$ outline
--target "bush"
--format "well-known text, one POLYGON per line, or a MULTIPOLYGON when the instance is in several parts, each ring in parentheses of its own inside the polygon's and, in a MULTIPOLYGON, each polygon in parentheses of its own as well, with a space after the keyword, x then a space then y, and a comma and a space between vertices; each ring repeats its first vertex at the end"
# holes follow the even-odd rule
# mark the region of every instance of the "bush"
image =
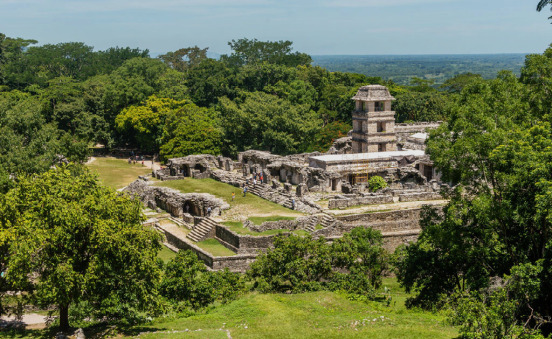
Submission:
POLYGON ((382 273, 388 268, 388 257, 387 253, 383 247, 383 239, 380 232, 371 228, 358 227, 334 242, 331 251, 335 266, 345 270, 348 272, 344 277, 337 273, 334 277, 334 282, 337 282, 336 288, 352 293, 365 295, 371 297, 375 296, 375 290, 381 286, 382 273))
POLYGON ((290 291, 294 293, 317 290, 340 290, 372 298, 375 296, 375 291, 381 284, 381 274, 387 267, 387 255, 382 246, 382 237, 379 231, 361 227, 355 229, 349 234, 345 234, 343 238, 336 240, 332 245, 328 244, 324 238, 314 239, 310 236, 304 237, 292 236, 286 237, 282 236, 275 238, 274 249, 269 249, 265 254, 261 254, 253 264, 248 272, 248 276, 253 282, 253 288, 263 292, 286 292, 290 291))
POLYGON ((371 191, 376 191, 380 189, 386 188, 388 185, 388 183, 380 176, 372 176, 368 181, 368 186, 371 191))
POLYGON ((199 260, 195 254, 188 250, 184 251, 179 251, 176 257, 167 263, 161 283, 160 288, 161 295, 177 305, 179 309, 188 308, 199 309, 208 305, 217 300, 224 302, 230 301, 236 298, 244 289, 244 284, 238 273, 232 273, 227 270, 215 272, 208 271, 203 263, 199 260))
POLYGON ((314 239, 310 236, 302 237, 292 235, 288 237, 280 236, 275 238, 274 245, 274 249, 270 249, 265 253, 260 255, 252 265, 248 272, 248 276, 254 283, 254 288, 264 292, 285 292, 289 291, 296 292, 313 291, 323 289, 324 282, 330 278, 332 271, 330 251, 330 246, 327 245, 324 238, 314 239))

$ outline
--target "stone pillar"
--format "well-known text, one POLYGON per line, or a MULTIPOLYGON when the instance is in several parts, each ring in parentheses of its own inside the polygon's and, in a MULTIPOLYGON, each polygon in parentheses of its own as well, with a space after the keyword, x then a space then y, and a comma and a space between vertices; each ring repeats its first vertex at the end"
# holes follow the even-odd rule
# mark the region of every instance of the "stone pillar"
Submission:
POLYGON ((245 164, 244 164, 242 168, 243 172, 243 176, 246 177, 249 175, 249 165, 245 164))
POLYGON ((285 191, 289 193, 292 191, 292 185, 289 183, 285 183, 284 186, 285 191))
POLYGON ((286 181, 287 183, 287 176, 286 169, 282 167, 281 169, 280 167, 280 181, 285 183, 286 181))
POLYGON ((307 192, 308 191, 307 188, 306 184, 302 183, 298 185, 296 189, 296 194, 299 198, 300 197, 304 196, 307 192))

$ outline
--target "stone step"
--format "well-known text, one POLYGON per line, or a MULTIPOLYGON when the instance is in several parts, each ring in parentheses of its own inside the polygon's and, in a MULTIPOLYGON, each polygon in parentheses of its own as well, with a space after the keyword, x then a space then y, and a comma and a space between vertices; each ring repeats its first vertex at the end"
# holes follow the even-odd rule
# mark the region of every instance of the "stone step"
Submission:
POLYGON ((311 222, 306 226, 305 230, 310 231, 308 232, 312 232, 315 231, 315 227, 317 223, 317 219, 315 218, 313 218, 311 222))
POLYGON ((218 223, 212 219, 208 217, 204 218, 201 222, 194 226, 192 230, 188 233, 187 238, 188 238, 196 242, 198 242, 206 239, 208 235, 211 231, 218 223))

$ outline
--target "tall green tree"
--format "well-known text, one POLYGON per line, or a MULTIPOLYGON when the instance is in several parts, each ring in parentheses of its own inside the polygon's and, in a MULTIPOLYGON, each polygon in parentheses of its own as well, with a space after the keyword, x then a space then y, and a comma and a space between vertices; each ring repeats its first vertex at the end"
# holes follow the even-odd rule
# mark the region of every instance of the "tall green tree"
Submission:
POLYGON ((5 278, 18 290, 27 291, 35 304, 44 307, 55 305, 59 312, 60 326, 67 329, 69 325, 68 311, 71 305, 84 301, 91 304, 96 318, 116 319, 130 316, 138 310, 150 310, 156 306, 156 286, 160 277, 156 256, 160 246, 159 237, 154 230, 144 228, 141 223, 143 219, 139 202, 99 184, 96 177, 81 167, 71 165, 57 168, 36 176, 21 177, 14 188, 0 198, 0 236, 2 248, 9 252, 2 265, 5 269, 5 278))
POLYGON ((288 154, 299 153, 307 149, 309 142, 320 128, 322 122, 310 108, 309 105, 293 105, 288 101, 262 92, 246 93, 244 102, 233 102, 226 98, 221 99, 221 116, 224 132, 225 143, 228 153, 233 153, 251 148, 271 151, 278 154, 288 154))
POLYGON ((292 41, 260 41, 256 39, 241 38, 243 39, 233 40, 228 43, 233 52, 229 55, 225 55, 221 56, 221 60, 233 66, 241 66, 249 64, 257 64, 265 62, 294 67, 300 65, 309 65, 312 61, 310 56, 304 53, 296 52, 292 53, 292 41))
POLYGON ((158 57, 170 67, 180 72, 186 72, 200 64, 203 60, 207 59, 207 52, 208 48, 201 49, 197 46, 193 46, 195 47, 182 48, 175 51, 166 53, 158 57))

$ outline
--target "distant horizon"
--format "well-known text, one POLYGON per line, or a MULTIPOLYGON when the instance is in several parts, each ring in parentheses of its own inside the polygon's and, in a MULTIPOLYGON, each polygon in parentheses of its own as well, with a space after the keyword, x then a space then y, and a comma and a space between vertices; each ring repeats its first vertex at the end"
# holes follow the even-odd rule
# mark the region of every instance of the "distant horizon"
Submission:
POLYGON ((231 52, 227 43, 233 39, 256 38, 261 41, 289 40, 293 42, 293 50, 313 55, 430 55, 509 54, 542 53, 552 42, 548 7, 540 13, 536 11, 538 0, 348 0, 177 0, 120 0, 115 2, 110 0, 0 0, 0 31, 8 36, 35 39, 41 44, 81 41, 100 50, 116 46, 141 46, 156 55, 192 46, 208 47, 216 54, 227 54, 231 52))
MULTIPOLYGON (((537 54, 541 54, 542 52, 506 52, 502 53, 445 53, 423 54, 308 54, 312 57, 324 57, 328 56, 332 57, 336 57, 365 56, 448 56, 481 55, 520 55, 537 54)), ((168 52, 153 52, 149 51, 150 57, 156 58, 160 55, 166 54, 168 52)), ((225 53, 220 53, 208 51, 208 54, 215 54, 219 57, 225 53)), ((208 55, 211 59, 212 57, 208 55)))

